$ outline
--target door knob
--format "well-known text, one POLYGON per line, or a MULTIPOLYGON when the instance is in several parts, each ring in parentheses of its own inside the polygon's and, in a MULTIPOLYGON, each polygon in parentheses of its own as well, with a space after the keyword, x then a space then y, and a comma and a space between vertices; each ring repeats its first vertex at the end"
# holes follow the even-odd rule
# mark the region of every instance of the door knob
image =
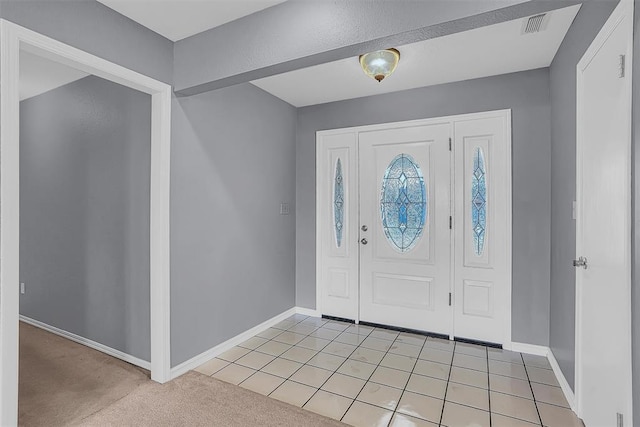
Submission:
POLYGON ((587 258, 580 256, 577 260, 573 260, 573 266, 576 267, 581 267, 585 269, 585 271, 588 267, 587 260, 587 258))
POLYGON ((362 244, 364 245, 368 244, 368 242, 366 238, 362 238, 361 241, 362 244))
POLYGON ((369 229, 368 228, 366 225, 362 225, 361 230, 365 232, 369 229))

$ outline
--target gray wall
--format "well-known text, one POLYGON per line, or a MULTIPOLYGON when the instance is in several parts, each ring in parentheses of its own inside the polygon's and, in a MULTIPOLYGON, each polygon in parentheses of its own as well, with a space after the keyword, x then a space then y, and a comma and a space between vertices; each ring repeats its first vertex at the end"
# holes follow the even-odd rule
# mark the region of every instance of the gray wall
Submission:
POLYGON ((576 65, 601 28, 616 5, 618 0, 610 1, 601 0, 585 2, 565 38, 550 68, 551 108, 552 112, 551 129, 552 152, 551 159, 551 288, 550 311, 550 346, 567 380, 572 387, 574 383, 575 353, 575 270, 572 266, 576 246, 575 222, 572 218, 572 203, 575 199, 576 175, 576 65))
POLYGON ((48 36, 65 43, 167 83, 172 83, 173 63, 173 43, 165 38, 94 0, 0 0, 0 17, 48 36))
POLYGON ((549 76, 548 69, 536 70, 423 88, 396 93, 302 108, 298 112, 296 183, 297 216, 296 221, 296 302, 298 306, 315 308, 315 132, 319 130, 511 108, 513 124, 513 289, 512 306, 513 326, 512 337, 515 341, 548 346, 550 226, 549 220, 550 202, 550 135, 549 76))
POLYGON ((23 102, 20 107, 21 181, 20 269, 21 279, 26 285, 26 293, 20 297, 20 313, 29 317, 149 361, 150 354, 149 283, 149 197, 151 96, 90 76, 23 102))
POLYGON ((171 201, 171 309, 172 367, 294 306, 295 232, 294 204, 295 198, 295 144, 296 112, 295 108, 250 84, 245 84, 173 101, 171 201), (280 215, 280 202, 291 203, 291 215, 280 215))

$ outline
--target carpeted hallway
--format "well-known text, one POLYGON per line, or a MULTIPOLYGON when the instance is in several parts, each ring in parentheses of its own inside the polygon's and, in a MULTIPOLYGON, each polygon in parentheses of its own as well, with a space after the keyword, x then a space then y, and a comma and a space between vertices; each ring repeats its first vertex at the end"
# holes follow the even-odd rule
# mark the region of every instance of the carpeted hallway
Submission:
POLYGON ((167 425, 212 426, 339 426, 343 424, 253 392, 194 372, 190 372, 164 385, 151 382, 147 371, 94 350, 21 322, 20 329, 19 426, 60 426, 75 425, 98 426, 163 426, 167 425))

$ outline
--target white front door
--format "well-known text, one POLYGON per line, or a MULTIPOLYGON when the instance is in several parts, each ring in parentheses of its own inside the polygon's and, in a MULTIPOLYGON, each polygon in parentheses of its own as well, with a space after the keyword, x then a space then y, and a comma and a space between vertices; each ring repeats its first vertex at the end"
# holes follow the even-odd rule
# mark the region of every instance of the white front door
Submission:
POLYGON ((446 334, 451 333, 451 320, 449 303, 450 281, 450 158, 449 145, 450 125, 446 123, 365 132, 359 133, 360 184, 360 320, 375 323, 446 334))
POLYGON ((509 115, 494 116, 461 120, 454 123, 455 182, 454 239, 455 244, 454 275, 454 336, 494 343, 504 343, 511 333, 510 321, 511 243, 510 237, 511 205, 508 201, 511 191, 509 166, 511 151, 507 136, 510 130, 509 115))
POLYGON ((631 63, 633 20, 633 1, 622 0, 578 65, 577 140, 577 199, 576 342, 576 395, 579 415, 587 426, 617 426, 621 416, 624 426, 632 426, 631 317, 630 238, 631 190, 630 148, 631 134, 631 63))

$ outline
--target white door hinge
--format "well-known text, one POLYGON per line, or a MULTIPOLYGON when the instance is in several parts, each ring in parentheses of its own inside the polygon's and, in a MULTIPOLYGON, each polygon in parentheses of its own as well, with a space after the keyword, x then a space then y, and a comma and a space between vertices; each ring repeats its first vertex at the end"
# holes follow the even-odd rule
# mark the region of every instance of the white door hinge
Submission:
POLYGON ((624 78, 625 76, 626 60, 626 56, 622 54, 620 55, 619 56, 619 78, 624 78))

